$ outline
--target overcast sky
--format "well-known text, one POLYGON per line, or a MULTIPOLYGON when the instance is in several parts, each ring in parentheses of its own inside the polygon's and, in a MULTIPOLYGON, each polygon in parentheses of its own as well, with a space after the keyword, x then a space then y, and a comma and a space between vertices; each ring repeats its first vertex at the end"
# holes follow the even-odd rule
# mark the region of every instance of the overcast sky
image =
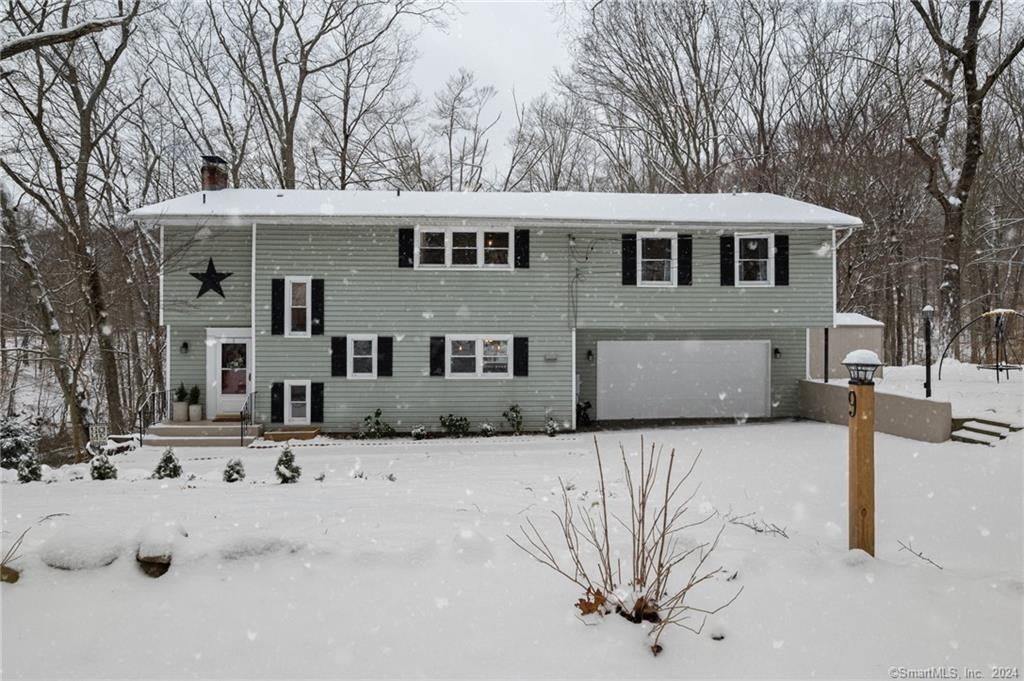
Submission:
POLYGON ((419 57, 412 73, 413 82, 427 101, 462 66, 474 72, 478 83, 493 85, 498 91, 491 108, 492 116, 501 113, 501 119, 492 132, 491 142, 492 160, 505 162, 504 142, 515 121, 513 94, 521 105, 551 88, 553 69, 568 66, 568 54, 561 34, 563 2, 482 0, 457 2, 446 29, 426 28, 418 39, 419 57))

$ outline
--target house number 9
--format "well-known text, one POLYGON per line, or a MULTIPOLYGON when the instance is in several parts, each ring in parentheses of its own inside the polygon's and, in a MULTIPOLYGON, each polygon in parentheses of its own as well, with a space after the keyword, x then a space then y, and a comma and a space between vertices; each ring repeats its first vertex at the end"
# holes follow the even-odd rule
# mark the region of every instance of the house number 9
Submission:
POLYGON ((856 405, 857 401, 855 392, 851 391, 848 392, 848 400, 849 406, 848 413, 851 418, 856 416, 856 405))

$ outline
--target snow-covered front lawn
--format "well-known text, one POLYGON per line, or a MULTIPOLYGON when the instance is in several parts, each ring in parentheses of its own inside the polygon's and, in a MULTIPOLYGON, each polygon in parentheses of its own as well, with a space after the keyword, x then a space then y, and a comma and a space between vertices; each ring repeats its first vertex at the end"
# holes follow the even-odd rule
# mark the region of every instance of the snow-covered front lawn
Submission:
MULTIPOLYGON (((578 499, 590 499, 599 485, 590 435, 424 441, 350 442, 294 449, 303 476, 297 484, 279 485, 272 471, 279 449, 178 449, 186 479, 148 480, 161 451, 148 447, 116 458, 118 481, 93 482, 84 466, 61 469, 52 484, 8 482, 1 487, 5 544, 46 514, 67 513, 29 531, 18 563, 22 580, 2 586, 3 678, 502 677, 888 677, 890 668, 967 667, 989 673, 990 665, 1022 667, 1022 558, 1022 432, 992 447, 953 443, 926 444, 884 435, 877 436, 877 559, 846 551, 846 428, 807 421, 643 430, 646 437, 689 457, 704 451, 693 478, 701 483, 691 513, 747 513, 785 528, 789 539, 729 524, 713 561, 727 570, 693 600, 712 607, 742 588, 736 603, 710 619, 699 637, 677 628, 665 634, 663 654, 654 658, 641 627, 614 616, 593 627, 577 618, 578 588, 525 555, 506 538, 530 517, 560 546, 550 511, 561 508, 558 478, 571 482, 578 499), (184 529, 169 573, 155 580, 141 573, 133 556, 142 528, 172 521, 184 529), (108 567, 70 571, 49 568, 41 558, 48 550, 95 557, 112 548, 120 556, 108 567), (242 483, 222 483, 223 466, 230 457, 242 458, 248 477, 242 483), (945 569, 939 569, 898 548, 908 542, 945 569)), ((609 459, 620 442, 636 453, 641 430, 599 434, 609 459)), ((720 527, 717 518, 689 532, 685 541, 707 541, 720 527)), ((623 497, 621 466, 609 464, 611 493, 623 497)))

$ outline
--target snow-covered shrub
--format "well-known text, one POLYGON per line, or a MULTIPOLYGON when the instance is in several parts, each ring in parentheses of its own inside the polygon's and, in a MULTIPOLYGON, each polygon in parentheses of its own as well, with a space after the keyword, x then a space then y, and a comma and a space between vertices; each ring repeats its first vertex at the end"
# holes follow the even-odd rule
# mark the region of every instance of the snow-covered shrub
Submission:
POLYGON ((36 455, 33 451, 23 454, 18 464, 17 472, 18 480, 21 483, 40 481, 42 476, 40 464, 36 455))
POLYGON ((508 424, 514 435, 518 435, 522 433, 523 421, 522 411, 518 404, 513 404, 502 414, 508 424))
POLYGON ((223 473, 223 481, 229 483, 238 482, 245 479, 245 473, 244 466, 241 460, 237 458, 228 460, 223 473))
POLYGON ((470 432, 470 422, 467 417, 459 416, 454 416, 452 413, 447 415, 439 417, 441 426, 445 434, 455 437, 462 437, 466 435, 470 432))
POLYGON ((113 480, 117 479, 117 467, 111 462, 106 454, 99 454, 92 458, 90 465, 90 475, 93 480, 113 480))
POLYGON ((387 481, 392 482, 393 482, 397 481, 397 477, 396 474, 392 473, 382 474, 382 478, 387 481))
POLYGON ((422 425, 418 425, 411 430, 412 437, 416 440, 421 440, 426 438, 428 433, 426 426, 422 425))
POLYGON ((553 437, 559 433, 561 429, 561 426, 555 418, 548 416, 545 426, 545 432, 549 437, 553 437))
POLYGON ((691 521, 687 506, 694 495, 681 491, 695 468, 699 454, 690 465, 675 465, 676 452, 673 448, 666 458, 657 446, 646 447, 641 438, 639 472, 630 457, 622 456, 629 511, 613 516, 608 507, 608 493, 604 483, 607 478, 599 449, 596 453, 600 485, 597 498, 583 501, 562 482, 562 510, 556 514, 561 526, 555 534, 566 542, 567 551, 556 551, 553 544, 530 519, 520 529, 523 539, 509 538, 522 550, 585 590, 575 605, 583 616, 595 618, 616 614, 633 623, 650 623, 651 651, 656 655, 663 650, 659 639, 671 624, 699 632, 705 619, 733 602, 740 592, 716 606, 703 600, 698 606, 690 605, 691 592, 725 572, 723 567, 709 567, 723 530, 724 523, 712 539, 701 542, 681 535, 688 529, 708 521, 713 515, 691 521), (629 518, 625 532, 611 532, 609 518, 629 518))
POLYGON ((286 447, 282 452, 275 467, 275 473, 282 484, 285 484, 297 482, 301 474, 301 468, 296 464, 294 455, 290 447, 286 447))
POLYGON ((396 431, 388 422, 381 420, 382 410, 377 408, 374 413, 364 417, 362 426, 358 435, 360 439, 378 439, 394 437, 396 431))
POLYGON ((172 447, 168 447, 163 453, 158 463, 153 472, 152 477, 155 479, 178 478, 182 475, 182 469, 172 447))
POLYGON ((39 439, 38 428, 29 420, 19 415, 0 418, 0 467, 7 469, 17 469, 23 455, 30 453, 36 455, 39 439))
POLYGON ((492 437, 497 433, 497 429, 491 424, 487 422, 483 422, 480 427, 480 434, 486 437, 492 437))

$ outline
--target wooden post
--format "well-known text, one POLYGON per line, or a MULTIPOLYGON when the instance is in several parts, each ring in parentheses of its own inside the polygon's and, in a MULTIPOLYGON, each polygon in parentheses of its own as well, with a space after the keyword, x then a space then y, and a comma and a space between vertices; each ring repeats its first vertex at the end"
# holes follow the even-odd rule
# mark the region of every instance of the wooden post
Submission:
POLYGON ((849 548, 863 550, 874 557, 875 551, 874 514, 875 509, 874 480, 874 384, 851 384, 848 392, 849 412, 849 493, 848 497, 849 517, 849 548))

